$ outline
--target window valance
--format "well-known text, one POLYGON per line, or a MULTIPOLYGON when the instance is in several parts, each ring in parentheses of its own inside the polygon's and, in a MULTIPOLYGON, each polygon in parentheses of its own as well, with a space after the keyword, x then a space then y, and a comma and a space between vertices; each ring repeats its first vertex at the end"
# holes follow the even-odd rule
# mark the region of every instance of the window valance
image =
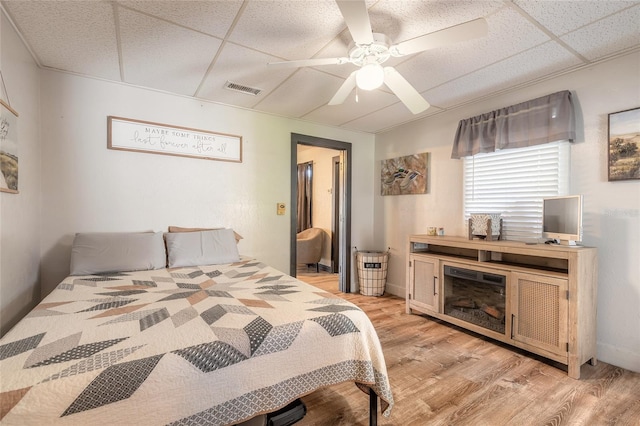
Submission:
POLYGON ((451 158, 459 158, 483 152, 492 152, 497 150, 530 146, 562 140, 575 141, 575 115, 571 91, 561 91, 460 121, 455 137, 451 158))

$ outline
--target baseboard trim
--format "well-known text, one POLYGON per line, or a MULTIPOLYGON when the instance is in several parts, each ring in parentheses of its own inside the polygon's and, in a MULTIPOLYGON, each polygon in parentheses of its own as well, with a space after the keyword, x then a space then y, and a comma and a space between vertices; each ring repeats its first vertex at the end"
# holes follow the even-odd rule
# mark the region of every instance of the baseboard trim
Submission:
POLYGON ((385 286, 385 293, 387 293, 401 298, 405 298, 406 292, 405 287, 403 286, 395 285, 391 283, 387 282, 385 286))
POLYGON ((620 348, 609 344, 601 343, 597 343, 597 359, 606 363, 613 365, 632 371, 640 373, 640 354, 624 348, 620 348))

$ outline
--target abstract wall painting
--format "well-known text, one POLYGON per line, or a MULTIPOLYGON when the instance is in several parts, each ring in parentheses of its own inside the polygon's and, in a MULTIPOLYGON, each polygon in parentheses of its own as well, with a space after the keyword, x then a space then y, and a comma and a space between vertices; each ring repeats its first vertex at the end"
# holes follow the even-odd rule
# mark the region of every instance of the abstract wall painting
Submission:
POLYGON ((381 195, 427 194, 427 175, 428 153, 420 153, 386 160, 382 160, 381 171, 381 195))
POLYGON ((0 99, 0 192, 18 193, 18 152, 17 123, 18 113, 6 103, 0 99))

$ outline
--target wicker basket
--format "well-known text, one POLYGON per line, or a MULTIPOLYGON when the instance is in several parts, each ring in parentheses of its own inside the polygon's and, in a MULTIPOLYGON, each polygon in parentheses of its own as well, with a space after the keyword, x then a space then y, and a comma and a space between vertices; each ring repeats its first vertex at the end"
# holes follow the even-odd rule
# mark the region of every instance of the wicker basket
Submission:
POLYGON ((382 296, 385 291, 386 280, 387 274, 389 253, 376 251, 358 251, 356 255, 357 271, 360 294, 368 296, 382 296))

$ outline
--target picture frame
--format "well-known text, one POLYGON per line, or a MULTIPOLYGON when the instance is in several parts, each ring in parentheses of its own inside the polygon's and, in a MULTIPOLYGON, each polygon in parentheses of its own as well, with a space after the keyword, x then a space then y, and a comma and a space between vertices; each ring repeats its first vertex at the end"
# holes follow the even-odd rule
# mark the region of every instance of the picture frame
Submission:
POLYGON ((148 153, 233 162, 242 162, 242 136, 220 133, 204 130, 152 122, 113 116, 107 116, 107 149, 148 153))
POLYGON ((17 128, 17 121, 19 114, 7 103, 0 99, 0 192, 4 192, 16 194, 19 193, 18 188, 18 178, 19 166, 17 128))
POLYGON ((640 107, 625 110, 608 114, 608 141, 607 145, 608 153, 608 181, 636 180, 640 178, 640 107))
POLYGON ((426 194, 428 186, 427 182, 428 153, 420 153, 383 160, 381 162, 381 195, 426 194))

